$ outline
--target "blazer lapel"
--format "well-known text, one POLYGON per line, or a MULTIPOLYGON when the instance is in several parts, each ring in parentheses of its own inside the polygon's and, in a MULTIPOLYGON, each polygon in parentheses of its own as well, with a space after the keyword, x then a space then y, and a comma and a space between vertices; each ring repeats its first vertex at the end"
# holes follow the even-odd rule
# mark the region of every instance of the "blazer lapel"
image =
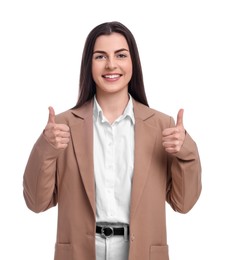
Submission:
POLYGON ((138 206, 145 186, 149 168, 151 161, 152 155, 156 140, 157 133, 157 129, 146 122, 146 120, 154 114, 152 110, 134 101, 135 126, 135 135, 134 170, 133 181, 132 186, 131 201, 130 218, 132 218, 135 213, 138 206))
MULTIPOLYGON (((135 119, 135 136, 134 169, 132 188, 131 201, 130 218, 134 215, 139 204, 147 178, 149 166, 151 162, 152 154, 156 139, 157 133, 157 129, 149 124, 145 123, 147 119, 155 113, 150 109, 133 100, 135 119)), ((91 101, 80 108, 72 111, 72 112, 76 117, 75 123, 71 124, 72 139, 81 176, 84 186, 86 192, 95 216, 96 214, 95 191, 94 166, 93 157, 93 101, 91 101)))
POLYGON ((84 186, 86 192, 95 216, 96 215, 95 196, 95 185, 94 174, 93 151, 93 103, 94 102, 90 101, 79 109, 73 110, 73 114, 77 116, 76 123, 71 126, 73 146, 76 154, 76 158, 77 158, 81 176, 84 186))

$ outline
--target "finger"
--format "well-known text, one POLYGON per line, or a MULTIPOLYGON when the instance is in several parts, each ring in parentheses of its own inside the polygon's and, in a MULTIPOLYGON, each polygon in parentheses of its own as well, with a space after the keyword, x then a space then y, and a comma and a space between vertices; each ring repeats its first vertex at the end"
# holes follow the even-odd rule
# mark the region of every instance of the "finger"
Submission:
POLYGON ((64 124, 55 124, 54 130, 55 128, 56 134, 57 134, 61 132, 63 133, 66 132, 68 133, 70 129, 68 125, 64 124))
POLYGON ((61 144, 68 144, 70 140, 69 138, 61 138, 61 144))
POLYGON ((171 154, 174 154, 178 152, 178 150, 177 149, 172 147, 167 147, 169 148, 165 148, 165 151, 171 154))
POLYGON ((183 126, 183 117, 184 109, 181 109, 178 111, 177 118, 176 126, 183 126))
POLYGON ((69 138, 70 136, 70 132, 69 131, 65 131, 60 128, 59 129, 59 125, 56 125, 55 130, 55 134, 54 132, 55 136, 65 138, 69 138))
POLYGON ((175 126, 174 128, 168 128, 164 129, 162 133, 163 137, 167 136, 171 136, 175 134, 179 133, 179 128, 178 130, 175 126))
POLYGON ((61 131, 60 136, 63 138, 69 138, 70 137, 70 133, 65 131, 61 131))
POLYGON ((64 132, 69 132, 70 129, 68 125, 64 124, 58 124, 59 129, 64 132))
POLYGON ((177 141, 172 142, 174 141, 170 142, 163 142, 163 146, 167 152, 171 153, 178 152, 180 150, 181 146, 181 142, 180 142, 176 140, 177 141))
POLYGON ((55 123, 55 112, 53 108, 53 107, 50 106, 48 109, 49 109, 49 114, 48 123, 55 123))

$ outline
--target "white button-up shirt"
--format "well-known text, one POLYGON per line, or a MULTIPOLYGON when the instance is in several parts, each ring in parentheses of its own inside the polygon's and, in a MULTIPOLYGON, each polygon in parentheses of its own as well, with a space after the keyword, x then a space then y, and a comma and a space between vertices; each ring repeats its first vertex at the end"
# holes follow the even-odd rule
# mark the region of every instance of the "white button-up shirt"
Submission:
POLYGON ((106 119, 95 97, 94 99, 93 124, 94 145, 93 145, 95 181, 96 189, 96 222, 120 222, 129 224, 130 203, 132 179, 134 167, 134 130, 135 120, 133 110, 133 105, 131 95, 129 101, 122 115, 111 124, 106 119))

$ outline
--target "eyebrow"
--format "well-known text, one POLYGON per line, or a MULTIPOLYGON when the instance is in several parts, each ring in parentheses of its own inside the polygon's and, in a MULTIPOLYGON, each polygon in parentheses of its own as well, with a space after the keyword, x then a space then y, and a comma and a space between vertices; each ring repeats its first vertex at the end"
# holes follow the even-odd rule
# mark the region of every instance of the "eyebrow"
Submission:
MULTIPOLYGON (((120 52, 125 51, 129 52, 129 50, 124 48, 117 50, 113 53, 117 53, 120 52)), ((98 53, 108 54, 104 51, 100 50, 97 50, 93 52, 93 54, 98 53)))

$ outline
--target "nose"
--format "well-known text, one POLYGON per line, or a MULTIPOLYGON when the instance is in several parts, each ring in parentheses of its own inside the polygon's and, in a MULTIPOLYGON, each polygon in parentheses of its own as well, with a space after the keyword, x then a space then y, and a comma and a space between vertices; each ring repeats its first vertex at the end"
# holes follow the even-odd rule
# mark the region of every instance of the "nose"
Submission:
POLYGON ((105 65, 106 69, 113 70, 117 67, 116 63, 114 59, 115 58, 109 57, 106 61, 106 67, 105 65))

